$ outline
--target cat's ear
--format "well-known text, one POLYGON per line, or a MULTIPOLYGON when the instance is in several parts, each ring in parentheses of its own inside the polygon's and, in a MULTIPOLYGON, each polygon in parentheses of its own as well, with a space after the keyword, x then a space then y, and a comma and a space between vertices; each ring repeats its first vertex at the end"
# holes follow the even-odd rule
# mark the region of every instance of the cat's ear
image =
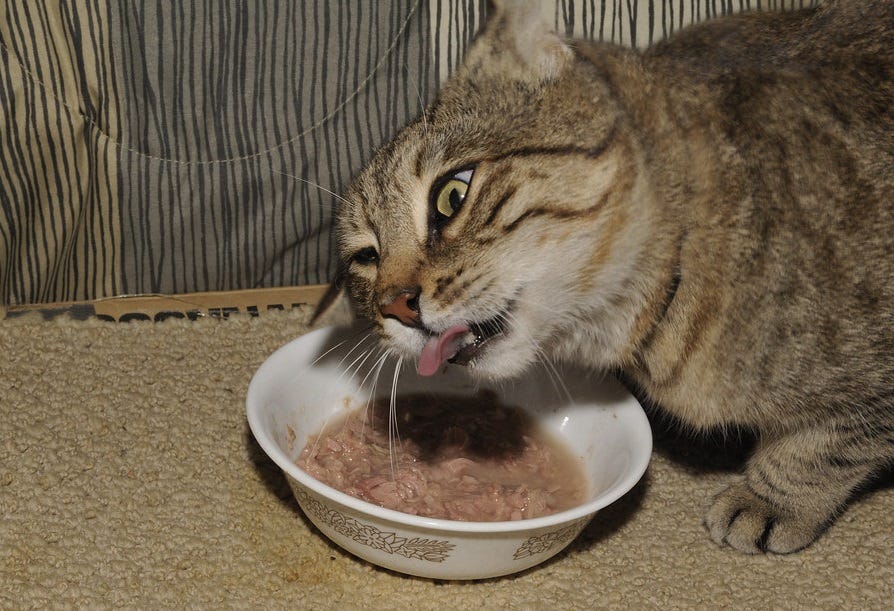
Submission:
POLYGON ((491 0, 487 22, 484 29, 470 49, 466 59, 466 65, 498 71, 503 75, 522 80, 533 80, 543 82, 555 80, 570 62, 573 55, 571 48, 553 29, 548 23, 543 12, 544 3, 537 0, 491 0))

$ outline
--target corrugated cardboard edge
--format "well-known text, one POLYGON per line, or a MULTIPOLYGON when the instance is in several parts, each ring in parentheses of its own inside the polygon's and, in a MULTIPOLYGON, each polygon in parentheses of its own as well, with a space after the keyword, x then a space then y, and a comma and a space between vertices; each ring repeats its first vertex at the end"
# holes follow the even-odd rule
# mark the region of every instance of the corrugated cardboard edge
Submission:
POLYGON ((176 318, 194 320, 207 317, 226 318, 236 313, 257 316, 272 310, 287 310, 302 307, 315 307, 327 290, 326 284, 301 286, 177 294, 172 295, 160 294, 127 295, 82 302, 64 302, 9 306, 6 312, 8 318, 37 312, 48 320, 62 315, 81 320, 95 317, 105 320, 123 322, 138 320, 158 321, 176 318))

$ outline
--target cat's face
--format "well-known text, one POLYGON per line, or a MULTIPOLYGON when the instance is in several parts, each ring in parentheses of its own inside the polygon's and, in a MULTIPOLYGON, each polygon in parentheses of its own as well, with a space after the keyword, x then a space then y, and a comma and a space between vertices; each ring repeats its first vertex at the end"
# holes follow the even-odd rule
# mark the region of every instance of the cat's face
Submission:
POLYGON ((471 50, 462 69, 445 85, 437 102, 378 153, 347 191, 336 229, 349 293, 360 314, 376 322, 383 341, 393 352, 417 359, 419 373, 432 374, 448 358, 494 378, 516 374, 545 353, 582 317, 592 315, 593 294, 600 293, 609 301, 615 286, 627 280, 616 253, 631 214, 621 204, 635 187, 626 144, 619 134, 620 120, 606 87, 594 78, 580 76, 593 68, 575 59, 570 50, 548 31, 531 26, 531 17, 496 13, 471 50))

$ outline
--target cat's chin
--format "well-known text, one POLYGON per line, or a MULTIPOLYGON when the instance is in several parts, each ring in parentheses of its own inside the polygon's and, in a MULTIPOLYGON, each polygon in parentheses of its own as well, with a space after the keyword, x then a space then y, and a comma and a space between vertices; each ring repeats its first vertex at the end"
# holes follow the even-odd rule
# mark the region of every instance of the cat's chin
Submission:
MULTIPOLYGON (((499 345, 490 346, 482 353, 468 363, 469 371, 476 376, 493 380, 501 380, 516 377, 524 373, 529 367, 533 359, 533 353, 529 359, 507 346, 499 345)), ((509 343, 505 337, 495 343, 500 344, 509 343)))

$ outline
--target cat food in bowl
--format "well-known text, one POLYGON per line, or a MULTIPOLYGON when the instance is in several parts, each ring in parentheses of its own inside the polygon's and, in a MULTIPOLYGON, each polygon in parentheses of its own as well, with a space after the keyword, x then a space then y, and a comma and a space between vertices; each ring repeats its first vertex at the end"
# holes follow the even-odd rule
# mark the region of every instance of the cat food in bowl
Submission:
POLYGON ((571 508, 585 501, 590 488, 583 470, 583 461, 521 409, 502 405, 499 396, 490 390, 471 395, 433 394, 402 395, 393 405, 386 397, 368 402, 326 426, 322 433, 310 437, 296 463, 312 477, 341 491, 386 508, 425 517, 467 521, 498 521, 536 518, 571 508))
MULTIPOLYGON (((651 431, 639 403, 615 381, 591 378, 579 371, 533 371, 518 381, 491 384, 471 378, 465 368, 449 367, 431 377, 421 378, 410 365, 399 368, 396 378, 394 364, 379 368, 375 340, 367 331, 351 327, 319 329, 295 340, 271 355, 254 375, 247 394, 247 419, 257 442, 284 473, 304 514, 332 541, 360 558, 401 573, 437 579, 479 579, 509 574, 535 566, 564 549, 600 510, 631 489, 646 470, 651 451, 651 431), (388 498, 358 498, 335 474, 334 488, 315 478, 296 464, 326 441, 320 432, 344 433, 344 427, 334 428, 348 417, 369 419, 353 423, 362 430, 355 438, 373 440, 380 422, 387 428, 372 452, 383 453, 391 440, 384 471, 373 476, 379 480, 363 480, 370 489, 395 490, 409 461, 431 459, 437 470, 454 462, 473 468, 458 477, 471 493, 461 499, 427 493, 405 496, 402 511, 386 507, 388 498), (493 504, 475 502, 477 480, 494 467, 503 473, 501 462, 523 463, 530 442, 534 452, 549 451, 538 444, 559 444, 555 475, 555 484, 518 481, 501 492, 489 491, 498 507, 488 514, 493 504), (487 431, 477 440, 466 440, 463 426, 437 421, 452 404, 474 430, 474 409, 491 410, 476 422, 487 431), (584 491, 567 506, 546 507, 565 493, 556 490, 575 469, 582 471, 584 491), (535 490, 514 507, 510 495, 535 490), (504 436, 498 436, 500 417, 507 417, 504 436), (446 506, 451 518, 433 517, 446 506), (466 457, 455 454, 459 448, 472 453, 466 457), (388 435, 388 421, 398 427, 388 435), (466 505, 459 514, 449 512, 466 505)), ((445 484, 426 471, 420 481, 434 489, 445 484)), ((339 463, 337 446, 327 459, 339 463)), ((531 461, 534 472, 543 455, 531 461)), ((345 461, 360 455, 345 455, 345 461)))

